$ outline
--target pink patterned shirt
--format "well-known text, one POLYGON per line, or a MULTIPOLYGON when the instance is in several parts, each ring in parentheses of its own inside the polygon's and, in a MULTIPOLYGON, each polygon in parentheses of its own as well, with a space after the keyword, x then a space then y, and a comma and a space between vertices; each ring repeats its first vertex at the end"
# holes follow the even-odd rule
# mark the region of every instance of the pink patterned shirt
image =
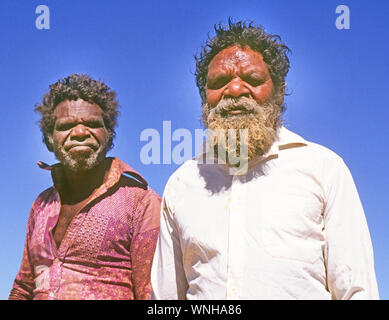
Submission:
MULTIPOLYGON (((28 221, 24 252, 20 269, 8 299, 46 299, 50 300, 79 299, 149 299, 151 293, 150 270, 159 230, 160 198, 154 191, 147 186, 147 181, 129 166, 116 158, 109 158, 112 163, 106 180, 71 222, 58 249, 52 232, 58 220, 61 204, 59 194, 54 186, 41 193, 33 203, 28 221)), ((60 169, 60 164, 49 168, 54 176, 59 176, 55 173, 60 169)))

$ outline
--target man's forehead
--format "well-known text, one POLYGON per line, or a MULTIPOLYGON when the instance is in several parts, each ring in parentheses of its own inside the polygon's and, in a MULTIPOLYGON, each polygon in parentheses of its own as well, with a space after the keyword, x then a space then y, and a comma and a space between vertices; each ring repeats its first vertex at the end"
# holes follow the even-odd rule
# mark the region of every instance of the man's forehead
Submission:
POLYGON ((210 68, 214 66, 219 67, 239 64, 242 67, 258 66, 262 66, 263 62, 262 55, 258 52, 254 50, 249 47, 232 46, 222 50, 213 58, 210 64, 210 68))
POLYGON ((91 116, 98 116, 102 114, 101 108, 96 104, 92 102, 88 102, 82 99, 76 100, 65 100, 58 104, 54 110, 54 114, 56 118, 65 117, 70 117, 91 116))

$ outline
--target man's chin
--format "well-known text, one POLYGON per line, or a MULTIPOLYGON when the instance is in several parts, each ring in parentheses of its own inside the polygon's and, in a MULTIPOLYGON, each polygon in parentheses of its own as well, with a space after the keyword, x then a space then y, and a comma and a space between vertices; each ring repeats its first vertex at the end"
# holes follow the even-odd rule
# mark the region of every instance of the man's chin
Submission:
POLYGON ((106 156, 102 153, 78 152, 77 153, 73 152, 64 153, 60 152, 62 153, 56 154, 57 158, 64 167, 69 170, 75 172, 83 172, 91 170, 97 167, 106 156))
POLYGON ((232 158, 238 158, 244 161, 250 161, 266 153, 274 142, 276 135, 276 129, 267 126, 253 115, 243 116, 224 118, 220 117, 211 123, 208 124, 208 129, 216 133, 220 130, 225 133, 223 134, 220 140, 217 133, 214 142, 214 149, 216 154, 223 159, 229 155, 233 155, 232 158), (228 130, 234 130, 235 138, 230 146, 228 130), (227 154, 226 156, 218 154, 220 151, 227 154), (246 136, 240 136, 246 132, 246 136))
POLYGON ((213 132, 220 130, 226 134, 220 138, 215 138, 213 141, 215 150, 226 150, 236 156, 246 161, 250 161, 266 153, 274 142, 276 138, 277 130, 281 123, 281 110, 278 105, 273 101, 260 106, 255 101, 242 97, 237 101, 229 99, 223 100, 213 109, 206 102, 202 107, 203 112, 202 116, 205 126, 213 132), (229 146, 228 137, 228 131, 232 129, 235 133, 237 139, 229 146), (241 157, 241 148, 245 152, 241 157), (246 132, 241 138, 240 134, 246 132))

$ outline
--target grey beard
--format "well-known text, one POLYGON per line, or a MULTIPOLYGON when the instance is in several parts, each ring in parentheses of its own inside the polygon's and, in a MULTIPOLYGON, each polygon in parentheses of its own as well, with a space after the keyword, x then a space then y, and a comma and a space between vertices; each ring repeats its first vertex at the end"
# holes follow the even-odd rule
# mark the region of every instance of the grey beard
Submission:
POLYGON ((105 157, 105 153, 104 151, 89 153, 91 154, 84 156, 82 153, 82 156, 75 158, 73 157, 62 148, 58 148, 55 152, 56 157, 61 163, 64 167, 74 172, 87 171, 92 169, 96 167, 105 157))
POLYGON ((281 125, 282 121, 281 116, 282 108, 274 99, 260 106, 255 100, 243 97, 236 99, 227 98, 220 101, 216 107, 212 108, 206 103, 202 106, 203 120, 206 127, 212 131, 221 129, 227 134, 228 129, 235 129, 237 134, 235 144, 231 146, 226 143, 228 140, 227 136, 224 139, 214 139, 214 151, 218 157, 224 159, 227 157, 218 154, 218 150, 224 150, 227 152, 233 152, 239 157, 241 148, 247 148, 247 155, 248 159, 241 160, 251 160, 266 153, 274 142, 276 138, 277 130, 281 125), (248 129, 248 136, 247 141, 240 141, 239 132, 244 129, 248 129), (238 115, 228 115, 228 111, 232 110, 238 108, 244 108, 244 114, 238 115), (222 144, 221 148, 219 148, 219 144, 222 144))

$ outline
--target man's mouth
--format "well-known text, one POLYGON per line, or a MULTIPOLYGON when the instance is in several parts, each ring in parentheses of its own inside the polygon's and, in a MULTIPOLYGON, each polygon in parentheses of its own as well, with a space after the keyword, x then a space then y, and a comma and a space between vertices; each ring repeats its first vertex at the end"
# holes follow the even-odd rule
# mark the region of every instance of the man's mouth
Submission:
POLYGON ((66 151, 74 150, 77 151, 89 151, 90 149, 95 150, 97 149, 94 145, 90 144, 73 144, 67 147, 66 146, 66 151))
POLYGON ((238 115, 244 113, 246 113, 246 110, 241 110, 237 109, 239 110, 230 110, 228 113, 232 115, 238 115))
POLYGON ((226 109, 224 109, 221 111, 221 115, 223 116, 227 116, 242 115, 250 113, 250 112, 247 108, 238 106, 240 107, 234 107, 226 109))

